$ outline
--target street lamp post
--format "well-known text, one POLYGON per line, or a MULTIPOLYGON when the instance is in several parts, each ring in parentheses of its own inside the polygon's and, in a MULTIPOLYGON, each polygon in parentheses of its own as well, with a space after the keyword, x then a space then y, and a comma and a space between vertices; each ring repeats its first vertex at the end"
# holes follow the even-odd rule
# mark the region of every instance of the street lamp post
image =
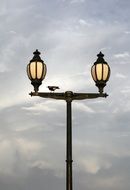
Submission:
POLYGON ((97 56, 99 57, 98 58, 92 67, 91 71, 92 77, 95 82, 95 83, 99 90, 99 93, 75 93, 71 91, 61 92, 62 93, 48 92, 37 92, 39 91, 39 87, 42 83, 42 81, 45 77, 47 69, 45 64, 43 60, 40 57, 40 53, 37 49, 34 53, 34 56, 30 62, 27 66, 27 74, 29 78, 31 81, 31 83, 34 87, 34 92, 29 93, 32 96, 39 96, 43 98, 50 98, 60 100, 65 100, 66 102, 67 107, 66 112, 67 112, 66 116, 67 119, 66 124, 67 122, 66 139, 66 190, 71 190, 73 189, 72 170, 72 161, 73 163, 72 156, 72 114, 71 105, 73 100, 94 99, 100 97, 106 97, 109 96, 105 93, 103 93, 103 90, 106 85, 106 83, 109 79, 110 75, 110 68, 106 61, 103 59, 104 55, 100 52, 97 56))

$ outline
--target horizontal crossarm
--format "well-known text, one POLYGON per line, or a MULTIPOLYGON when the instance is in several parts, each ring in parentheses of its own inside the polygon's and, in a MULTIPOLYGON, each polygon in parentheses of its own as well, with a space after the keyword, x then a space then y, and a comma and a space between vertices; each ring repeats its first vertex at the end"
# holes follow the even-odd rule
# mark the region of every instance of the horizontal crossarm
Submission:
POLYGON ((58 93, 44 92, 31 92, 30 95, 33 96, 39 96, 45 98, 49 98, 63 100, 67 101, 80 100, 88 99, 92 99, 100 97, 102 97, 106 98, 108 95, 105 93, 74 93, 71 91, 67 91, 65 92, 58 93))

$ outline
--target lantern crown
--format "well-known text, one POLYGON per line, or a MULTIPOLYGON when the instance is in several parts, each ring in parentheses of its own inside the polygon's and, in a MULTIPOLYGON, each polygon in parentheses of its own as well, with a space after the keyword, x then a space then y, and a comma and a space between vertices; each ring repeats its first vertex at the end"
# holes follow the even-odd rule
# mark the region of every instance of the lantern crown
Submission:
POLYGON ((41 54, 38 50, 37 48, 35 52, 33 52, 34 56, 33 57, 30 61, 31 62, 37 61, 42 62, 43 62, 43 61, 40 56, 40 54, 41 54))
POLYGON ((98 53, 97 56, 98 57, 95 63, 93 64, 102 63, 106 63, 106 64, 108 63, 104 60, 103 56, 104 58, 104 54, 100 51, 99 55, 98 53))

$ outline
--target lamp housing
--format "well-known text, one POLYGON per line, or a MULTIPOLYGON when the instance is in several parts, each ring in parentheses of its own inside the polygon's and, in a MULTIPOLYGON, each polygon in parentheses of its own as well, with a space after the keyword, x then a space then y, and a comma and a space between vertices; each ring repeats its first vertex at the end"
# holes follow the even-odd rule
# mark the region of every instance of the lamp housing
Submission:
POLYGON ((103 90, 106 85, 106 83, 109 79, 110 75, 110 68, 108 64, 104 59, 103 56, 104 58, 104 53, 103 55, 101 51, 97 56, 98 57, 96 61, 92 67, 91 69, 91 73, 92 77, 96 84, 95 84, 98 88, 100 93, 103 93, 103 90))
POLYGON ((34 91, 37 92, 38 92, 39 88, 39 87, 42 83, 42 80, 45 78, 47 70, 46 66, 44 62, 41 58, 40 56, 40 52, 37 50, 34 53, 33 52, 34 56, 30 61, 30 62, 27 66, 27 73, 28 77, 31 81, 31 83, 34 87, 34 91))

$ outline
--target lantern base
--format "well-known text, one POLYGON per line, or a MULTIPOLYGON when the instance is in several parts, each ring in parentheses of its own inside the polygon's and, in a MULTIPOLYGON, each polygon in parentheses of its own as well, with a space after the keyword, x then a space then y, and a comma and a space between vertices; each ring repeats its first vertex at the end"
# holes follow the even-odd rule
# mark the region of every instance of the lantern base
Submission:
POLYGON ((34 87, 34 91, 37 92, 39 91, 39 87, 42 83, 43 82, 36 80, 38 81, 32 81, 31 83, 34 87))
POLYGON ((102 94, 104 90, 104 88, 106 85, 107 84, 103 81, 98 81, 100 82, 96 82, 96 86, 98 87, 100 95, 101 94, 102 94))

